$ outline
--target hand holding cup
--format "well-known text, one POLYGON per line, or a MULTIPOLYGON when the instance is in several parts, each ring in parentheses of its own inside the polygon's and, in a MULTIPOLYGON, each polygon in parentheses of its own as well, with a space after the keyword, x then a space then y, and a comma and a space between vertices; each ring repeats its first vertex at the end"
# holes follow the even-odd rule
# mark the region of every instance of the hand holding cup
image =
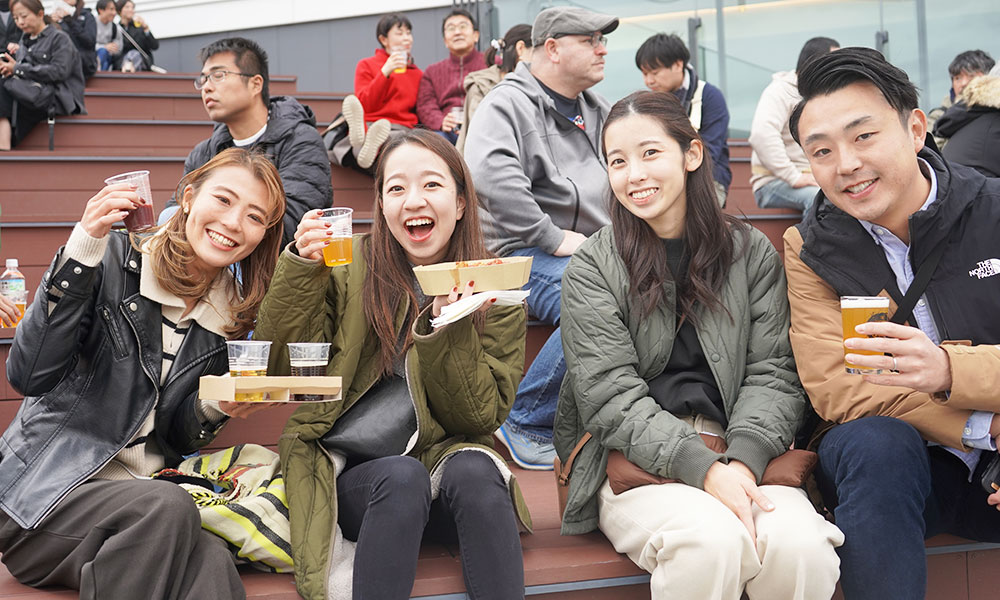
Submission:
POLYGON ((141 204, 141 200, 134 186, 128 183, 117 183, 106 186, 94 196, 89 199, 79 223, 86 233, 92 237, 99 239, 106 237, 114 224, 127 218, 132 211, 141 204))

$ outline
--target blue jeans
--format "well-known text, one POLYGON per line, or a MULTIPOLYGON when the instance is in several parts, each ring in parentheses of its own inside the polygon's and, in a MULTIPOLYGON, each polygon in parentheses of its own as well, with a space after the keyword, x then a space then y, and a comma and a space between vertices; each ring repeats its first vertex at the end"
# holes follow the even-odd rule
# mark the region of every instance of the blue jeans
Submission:
POLYGON ((820 188, 813 186, 794 188, 783 180, 776 179, 754 191, 755 200, 760 208, 776 208, 793 209, 805 211, 811 206, 820 188))
MULTIPOLYGON (((512 410, 506 421, 506 426, 512 430, 534 440, 545 443, 552 443, 552 431, 560 386, 566 370, 560 331, 558 326, 540 350, 522 379, 512 410)), ((569 257, 557 257, 547 253, 536 247, 514 250, 510 255, 534 257, 528 283, 531 293, 527 300, 531 314, 541 321, 551 325, 559 326, 561 309, 561 285, 562 275, 569 261, 569 257)))
POLYGON ((986 452, 970 483, 968 468, 956 457, 940 447, 928 446, 915 429, 903 421, 887 417, 867 417, 834 427, 820 442, 817 480, 827 506, 833 510, 836 523, 845 534, 845 544, 836 550, 841 558, 841 585, 846 599, 911 599, 925 597, 926 561, 924 539, 940 533, 949 533, 980 541, 1000 542, 1000 511, 987 504, 987 495, 979 484, 979 477, 989 456, 986 452))
POLYGON ((109 51, 103 47, 96 50, 96 52, 100 71, 108 71, 112 69, 113 57, 109 51))

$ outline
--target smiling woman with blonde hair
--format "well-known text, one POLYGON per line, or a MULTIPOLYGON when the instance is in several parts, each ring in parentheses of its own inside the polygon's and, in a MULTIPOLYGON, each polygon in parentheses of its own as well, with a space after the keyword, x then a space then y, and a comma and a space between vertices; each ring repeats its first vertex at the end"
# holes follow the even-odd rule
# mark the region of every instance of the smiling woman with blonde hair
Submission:
POLYGON ((245 338, 275 266, 285 199, 278 173, 266 157, 235 148, 223 152, 184 178, 179 187, 182 207, 159 232, 130 235, 110 229, 140 202, 136 191, 126 182, 107 186, 89 200, 66 245, 57 253, 18 328, 6 367, 11 386, 25 396, 18 413, 0 441, 0 548, 5 566, 22 583, 34 586, 62 585, 80 590, 80 598, 242 599, 245 592, 226 544, 203 528, 195 502, 181 486, 148 477, 208 445, 230 416, 243 416, 255 408, 228 402, 214 403, 198 398, 199 377, 229 372, 225 340, 245 338), (242 271, 242 284, 231 273, 236 263, 242 271))

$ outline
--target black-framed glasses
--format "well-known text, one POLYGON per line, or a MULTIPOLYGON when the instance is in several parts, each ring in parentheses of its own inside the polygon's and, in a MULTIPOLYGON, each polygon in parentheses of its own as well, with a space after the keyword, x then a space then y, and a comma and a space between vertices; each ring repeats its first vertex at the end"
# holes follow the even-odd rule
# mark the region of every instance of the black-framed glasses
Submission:
POLYGON ((574 36, 587 37, 586 42, 592 47, 596 49, 601 45, 607 47, 607 37, 598 32, 599 33, 587 34, 574 34, 562 33, 551 36, 555 39, 570 36, 574 36))
POLYGON ((218 84, 224 81, 228 75, 235 75, 243 77, 252 77, 255 75, 239 72, 224 70, 215 70, 205 74, 201 74, 195 78, 193 82, 195 89, 200 91, 205 85, 210 78, 214 84, 218 84))

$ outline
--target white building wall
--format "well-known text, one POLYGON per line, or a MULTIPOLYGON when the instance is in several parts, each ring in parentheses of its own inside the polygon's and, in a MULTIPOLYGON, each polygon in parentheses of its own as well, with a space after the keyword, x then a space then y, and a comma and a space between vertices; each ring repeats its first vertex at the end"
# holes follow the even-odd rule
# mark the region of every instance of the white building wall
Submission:
MULTIPOLYGON (((153 27, 158 38, 162 39, 226 31, 234 31, 300 23, 307 23, 393 12, 401 12, 452 5, 451 0, 374 0, 370 1, 342 0, 135 0, 136 12, 144 17, 153 27)), ((86 0, 86 6, 93 9, 97 0, 86 0)), ((50 0, 44 3, 50 10, 54 3, 50 0)))

